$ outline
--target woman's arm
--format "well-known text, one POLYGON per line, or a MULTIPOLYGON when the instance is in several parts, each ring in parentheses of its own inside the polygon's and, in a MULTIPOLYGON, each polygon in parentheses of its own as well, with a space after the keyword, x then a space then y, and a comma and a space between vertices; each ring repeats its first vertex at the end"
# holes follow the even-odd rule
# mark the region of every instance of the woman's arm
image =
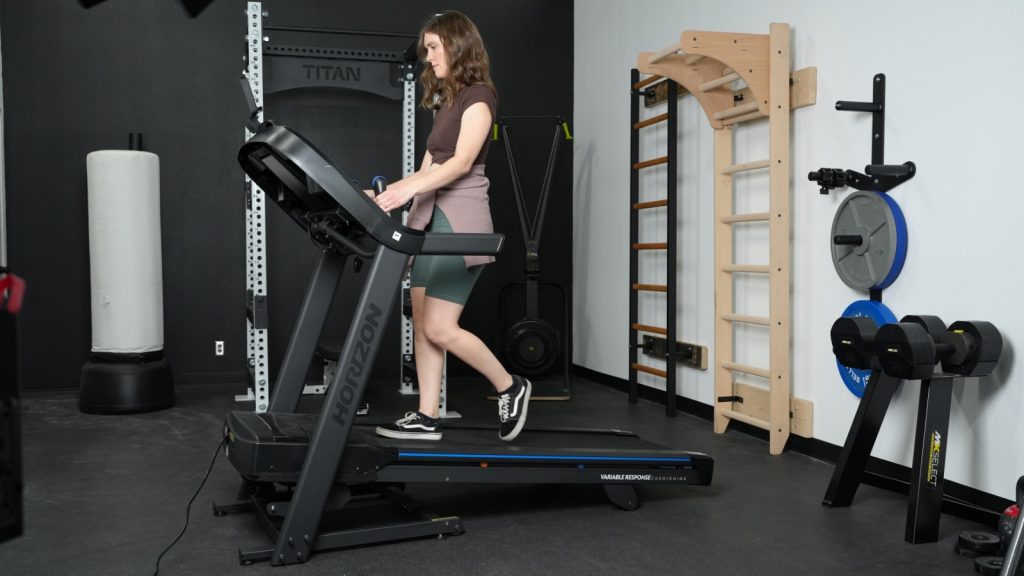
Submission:
POLYGON ((443 164, 431 166, 428 162, 430 159, 429 152, 424 160, 424 167, 412 175, 390 185, 384 193, 376 197, 375 202, 386 211, 391 211, 403 205, 417 195, 443 187, 468 173, 491 131, 492 119, 489 107, 484 102, 477 102, 464 111, 461 121, 461 126, 453 157, 443 164))

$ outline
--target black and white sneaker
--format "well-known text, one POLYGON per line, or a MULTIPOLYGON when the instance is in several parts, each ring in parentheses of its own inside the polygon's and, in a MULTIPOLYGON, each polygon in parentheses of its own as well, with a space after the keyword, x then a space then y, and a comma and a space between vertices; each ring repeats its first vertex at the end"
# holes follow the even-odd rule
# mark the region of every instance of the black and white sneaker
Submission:
POLYGON ((528 379, 513 374, 513 383, 511 387, 498 395, 498 408, 500 424, 499 436, 502 441, 511 441, 519 435, 526 421, 528 405, 532 389, 532 385, 528 379))
POLYGON ((407 412, 405 416, 394 423, 376 427, 376 434, 385 437, 401 439, 439 440, 443 437, 440 429, 440 419, 433 419, 417 411, 415 412, 407 412))

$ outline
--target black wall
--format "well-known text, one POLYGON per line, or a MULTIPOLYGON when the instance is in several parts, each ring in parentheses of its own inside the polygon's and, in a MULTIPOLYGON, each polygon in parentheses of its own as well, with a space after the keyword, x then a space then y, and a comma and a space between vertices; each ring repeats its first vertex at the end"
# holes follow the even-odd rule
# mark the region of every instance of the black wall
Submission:
MULTIPOLYGON (((20 324, 20 361, 24 388, 76 387, 91 345, 85 155, 94 150, 126 147, 129 132, 143 132, 145 149, 160 155, 165 327, 165 347, 178 383, 244 382, 245 340, 244 295, 245 252, 242 174, 234 157, 241 142, 244 107, 236 81, 242 69, 245 1, 217 0, 194 20, 174 0, 108 0, 89 10, 70 0, 0 2, 4 83, 9 261, 12 271, 28 280, 29 289, 20 324), (213 340, 226 340, 226 355, 214 357, 213 340)), ((452 1, 436 6, 416 0, 381 0, 371 3, 278 0, 264 2, 269 24, 415 33, 426 16, 445 7, 464 11, 478 24, 491 55, 494 77, 500 93, 499 114, 572 114, 572 2, 539 0, 452 1)), ((509 238, 503 255, 483 275, 463 317, 463 324, 495 347, 504 328, 499 325, 501 287, 522 277, 523 251, 503 150, 497 143, 487 160, 495 227, 509 238)), ((272 368, 278 367, 316 253, 297 228, 277 215, 273 205, 268 207, 272 368)), ((329 154, 364 149, 369 143, 390 148, 368 156, 387 166, 345 166, 349 174, 362 180, 378 173, 398 174, 400 133, 385 104, 369 101, 358 122, 345 122, 345 111, 359 105, 360 96, 339 92, 333 117, 339 128, 318 127, 337 138, 320 146, 329 154), (394 145, 365 135, 375 114, 394 145)), ((564 142, 554 182, 542 249, 543 276, 571 290, 571 146, 564 142)), ((524 132, 514 142, 530 205, 536 197, 551 137, 544 132, 524 132)), ((285 125, 299 126, 323 115, 324 95, 310 96, 322 110, 304 118, 296 118, 306 106, 291 96, 275 110, 269 99, 267 116, 285 125)), ((375 375, 390 378, 397 373, 397 331, 392 330, 391 349, 383 351, 375 375)), ((453 377, 473 375, 456 361, 448 367, 453 377)), ((335 315, 343 319, 349 300, 337 298, 335 315)), ((328 331, 344 331, 335 321, 328 331)))

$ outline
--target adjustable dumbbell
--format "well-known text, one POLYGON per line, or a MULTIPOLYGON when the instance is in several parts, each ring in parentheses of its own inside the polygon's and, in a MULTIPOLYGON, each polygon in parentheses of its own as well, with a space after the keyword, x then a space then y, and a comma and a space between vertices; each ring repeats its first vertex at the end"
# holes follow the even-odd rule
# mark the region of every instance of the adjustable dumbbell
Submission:
POLYGON ((941 361, 943 372, 965 376, 983 376, 992 372, 1002 351, 1002 339, 1000 333, 991 323, 979 321, 958 321, 947 329, 941 319, 935 316, 906 316, 899 323, 885 325, 879 329, 875 341, 879 362, 885 374, 904 379, 927 379, 933 375, 936 364, 941 361))
POLYGON ((989 375, 995 368, 1001 355, 1003 342, 1000 331, 991 323, 983 321, 957 321, 950 326, 945 336, 946 342, 953 346, 953 350, 941 358, 943 372, 978 377, 989 375))
POLYGON ((933 374, 939 355, 947 353, 949 347, 941 342, 942 336, 946 331, 946 324, 936 316, 905 316, 899 323, 888 324, 880 328, 876 337, 876 346, 880 365, 885 373, 891 376, 906 379, 919 379, 928 378, 933 374))
POLYGON ((875 349, 875 341, 878 327, 873 319, 866 317, 840 317, 833 324, 830 335, 834 354, 842 365, 859 370, 870 370, 878 367, 875 349))

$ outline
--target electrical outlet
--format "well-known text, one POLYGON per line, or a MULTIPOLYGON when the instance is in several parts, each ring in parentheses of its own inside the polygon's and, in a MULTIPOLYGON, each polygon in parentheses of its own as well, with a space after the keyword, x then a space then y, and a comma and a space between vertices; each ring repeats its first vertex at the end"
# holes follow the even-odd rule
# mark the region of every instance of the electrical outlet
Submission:
POLYGON ((223 356, 224 354, 224 341, 215 341, 215 355, 218 356, 223 356))

